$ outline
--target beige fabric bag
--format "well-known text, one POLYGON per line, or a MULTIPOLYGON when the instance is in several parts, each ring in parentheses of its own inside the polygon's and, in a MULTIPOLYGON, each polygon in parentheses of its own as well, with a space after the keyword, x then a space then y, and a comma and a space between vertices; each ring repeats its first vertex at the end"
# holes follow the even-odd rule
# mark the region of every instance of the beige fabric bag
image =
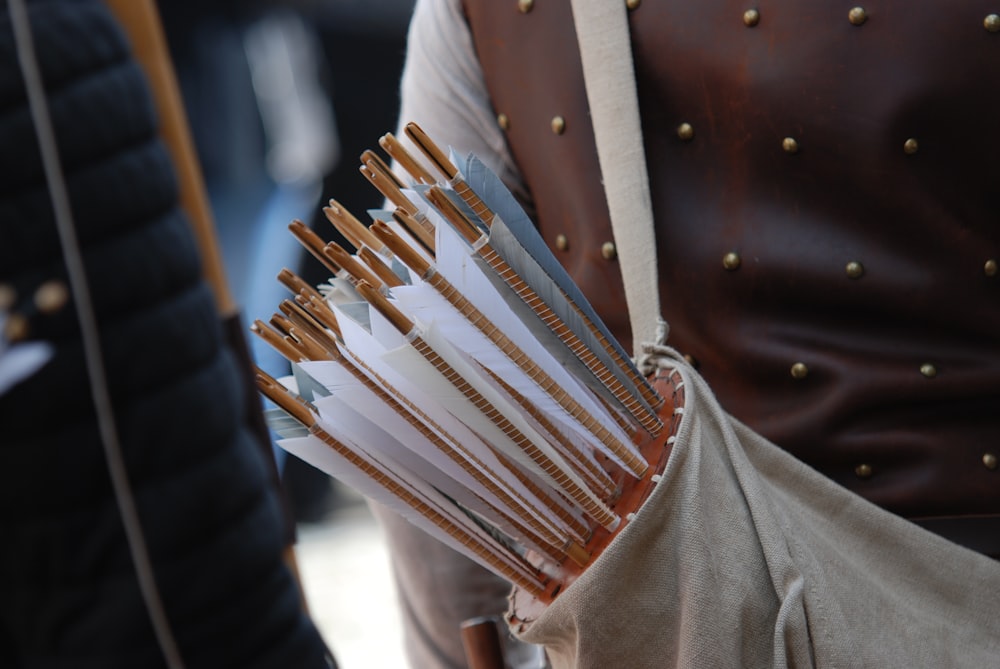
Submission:
MULTIPOLYGON (((675 446, 660 483, 634 519, 586 571, 518 635, 524 641, 545 645, 555 668, 752 667, 1000 667, 1000 563, 941 539, 841 488, 724 414, 701 378, 681 366, 687 402, 675 446)), ((513 613, 531 618, 523 593, 514 593, 513 613)), ((661 364, 674 365, 668 354, 661 364)))
MULTIPOLYGON (((1000 564, 929 533, 843 489, 725 414, 702 379, 666 346, 647 345, 646 363, 678 370, 684 378, 686 398, 682 422, 662 480, 635 517, 594 563, 545 610, 516 590, 511 603, 512 629, 521 640, 546 646, 555 668, 749 667, 1000 667, 1000 564)), ((635 147, 642 148, 632 68, 624 3, 604 0, 572 0, 590 103, 618 249, 636 338, 661 339, 666 330, 660 324, 648 179, 636 172, 635 147)))

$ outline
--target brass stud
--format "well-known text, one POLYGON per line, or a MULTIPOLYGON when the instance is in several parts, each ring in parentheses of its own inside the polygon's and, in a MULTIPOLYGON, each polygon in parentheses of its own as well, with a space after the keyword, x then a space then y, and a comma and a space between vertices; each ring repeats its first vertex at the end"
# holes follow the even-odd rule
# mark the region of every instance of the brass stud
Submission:
POLYGON ((983 23, 984 27, 988 32, 995 33, 1000 32, 1000 15, 993 13, 985 16, 983 23))
POLYGON ((867 479, 872 476, 873 472, 871 465, 867 464, 859 464, 854 470, 857 477, 863 479, 867 479))
POLYGON ((993 277, 997 275, 998 264, 996 259, 988 259, 984 265, 984 271, 985 275, 989 277, 993 277))
POLYGON ((987 453, 982 456, 982 462, 986 468, 992 471, 997 469, 998 465, 998 459, 996 455, 992 453, 987 453))
POLYGON ((736 252, 728 252, 723 259, 723 266, 726 270, 733 271, 737 270, 741 264, 741 258, 736 252))
POLYGON ((929 363, 925 363, 920 366, 920 372, 924 377, 929 378, 935 378, 938 372, 936 368, 933 364, 929 363))
POLYGON ((56 280, 52 280, 44 283, 36 290, 34 297, 34 302, 40 312, 48 314, 54 313, 63 307, 69 299, 69 293, 67 287, 63 282, 56 280))
POLYGON ((792 377, 797 380, 805 379, 808 375, 809 371, 807 365, 801 362, 797 362, 792 365, 790 372, 792 377))
POLYGON ((912 155, 918 152, 919 147, 918 142, 915 138, 908 138, 904 143, 903 147, 905 154, 912 155))
POLYGON ((8 311, 13 307, 16 302, 17 298, 16 290, 10 284, 0 284, 0 311, 8 311))
POLYGON ((694 131, 693 126, 689 123, 685 122, 678 125, 677 130, 677 136, 683 141, 690 141, 694 136, 694 131))
POLYGON ((857 6, 851 9, 848 16, 850 23, 856 26, 859 26, 865 23, 868 17, 866 11, 863 7, 857 6))
POLYGON ((614 243, 609 241, 604 243, 601 248, 601 253, 604 258, 609 261, 615 259, 617 255, 617 251, 614 243))
POLYGON ((534 4, 534 0, 518 0, 518 8, 521 13, 529 13, 533 8, 534 4))
POLYGON ((497 122, 499 126, 502 130, 508 130, 510 126, 510 120, 508 116, 504 113, 499 113, 497 116, 497 122))
POLYGON ((745 11, 743 15, 743 20, 744 24, 748 27, 754 27, 759 23, 760 17, 759 11, 756 9, 750 9, 745 11))
POLYGON ((565 119, 561 116, 555 116, 551 121, 551 128, 553 133, 560 135, 564 133, 566 125, 565 119))
POLYGON ((785 137, 782 141, 782 147, 785 152, 789 154, 796 154, 799 150, 799 146, 797 140, 791 137, 785 137))
POLYGON ((568 238, 563 234, 559 234, 556 238, 555 242, 557 250, 563 251, 567 250, 569 246, 568 238))
POLYGON ((23 314, 15 313, 9 315, 6 321, 2 335, 10 342, 14 342, 22 340, 28 336, 29 326, 27 318, 23 314))
POLYGON ((639 7, 641 3, 641 0, 626 0, 626 6, 628 10, 633 10, 639 7))
POLYGON ((684 360, 693 368, 698 369, 699 364, 696 358, 690 354, 683 354, 684 360))
POLYGON ((852 261, 845 266, 846 275, 851 279, 859 279, 865 274, 865 268, 860 262, 852 261))

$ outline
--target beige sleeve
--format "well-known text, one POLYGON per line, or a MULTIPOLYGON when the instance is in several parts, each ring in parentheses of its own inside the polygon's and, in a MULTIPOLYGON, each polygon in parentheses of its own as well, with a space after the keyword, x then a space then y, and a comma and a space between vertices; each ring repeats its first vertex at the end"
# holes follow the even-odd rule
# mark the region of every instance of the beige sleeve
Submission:
POLYGON ((463 14, 460 0, 417 0, 409 32, 407 57, 402 78, 400 126, 411 120, 421 126, 435 142, 444 147, 452 147, 460 156, 473 152, 517 193, 523 196, 524 187, 496 119, 473 43, 472 36, 463 14))

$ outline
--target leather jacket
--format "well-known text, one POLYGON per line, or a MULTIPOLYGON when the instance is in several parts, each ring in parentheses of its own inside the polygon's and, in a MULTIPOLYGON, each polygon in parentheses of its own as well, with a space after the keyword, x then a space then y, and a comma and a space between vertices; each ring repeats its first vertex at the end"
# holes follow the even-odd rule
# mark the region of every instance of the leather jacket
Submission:
MULTIPOLYGON (((832 479, 893 512, 912 518, 985 516, 1000 529, 1000 287, 1000 134, 995 131, 1000 105, 1000 20, 990 2, 869 2, 861 9, 828 2, 768 2, 749 12, 746 2, 646 0, 630 11, 630 25, 658 241, 659 277, 663 315, 671 324, 670 344, 690 357, 730 413, 832 479)), ((514 3, 465 0, 465 10, 494 110, 525 183, 540 231, 601 315, 627 347, 630 339, 620 268, 616 261, 568 0, 514 3)))

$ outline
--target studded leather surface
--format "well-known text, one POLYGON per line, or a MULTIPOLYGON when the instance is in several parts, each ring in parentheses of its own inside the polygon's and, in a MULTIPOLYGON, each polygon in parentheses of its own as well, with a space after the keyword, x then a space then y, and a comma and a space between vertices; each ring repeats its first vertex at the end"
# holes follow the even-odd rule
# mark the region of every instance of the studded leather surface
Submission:
MULTIPOLYGON (((851 23, 849 2, 766 0, 755 5, 727 0, 644 0, 630 15, 647 157, 654 198, 663 310, 672 327, 670 343, 692 357, 728 411, 795 455, 851 489, 901 515, 1000 514, 1000 471, 985 466, 984 455, 1000 453, 1000 277, 986 271, 987 261, 1000 257, 1000 80, 1000 35, 983 27, 996 2, 889 0, 865 3, 865 21, 851 23), (756 25, 746 25, 743 13, 754 5, 760 13, 756 25), (676 130, 687 122, 694 134, 683 140, 676 130)), ((619 265, 602 257, 602 245, 611 239, 568 0, 538 0, 526 14, 515 0, 465 0, 466 12, 496 111, 506 115, 509 147, 529 187, 541 232, 555 250, 558 235, 567 237, 557 254, 613 330, 629 345, 619 265), (562 135, 550 127, 554 116, 566 119, 562 135)))

